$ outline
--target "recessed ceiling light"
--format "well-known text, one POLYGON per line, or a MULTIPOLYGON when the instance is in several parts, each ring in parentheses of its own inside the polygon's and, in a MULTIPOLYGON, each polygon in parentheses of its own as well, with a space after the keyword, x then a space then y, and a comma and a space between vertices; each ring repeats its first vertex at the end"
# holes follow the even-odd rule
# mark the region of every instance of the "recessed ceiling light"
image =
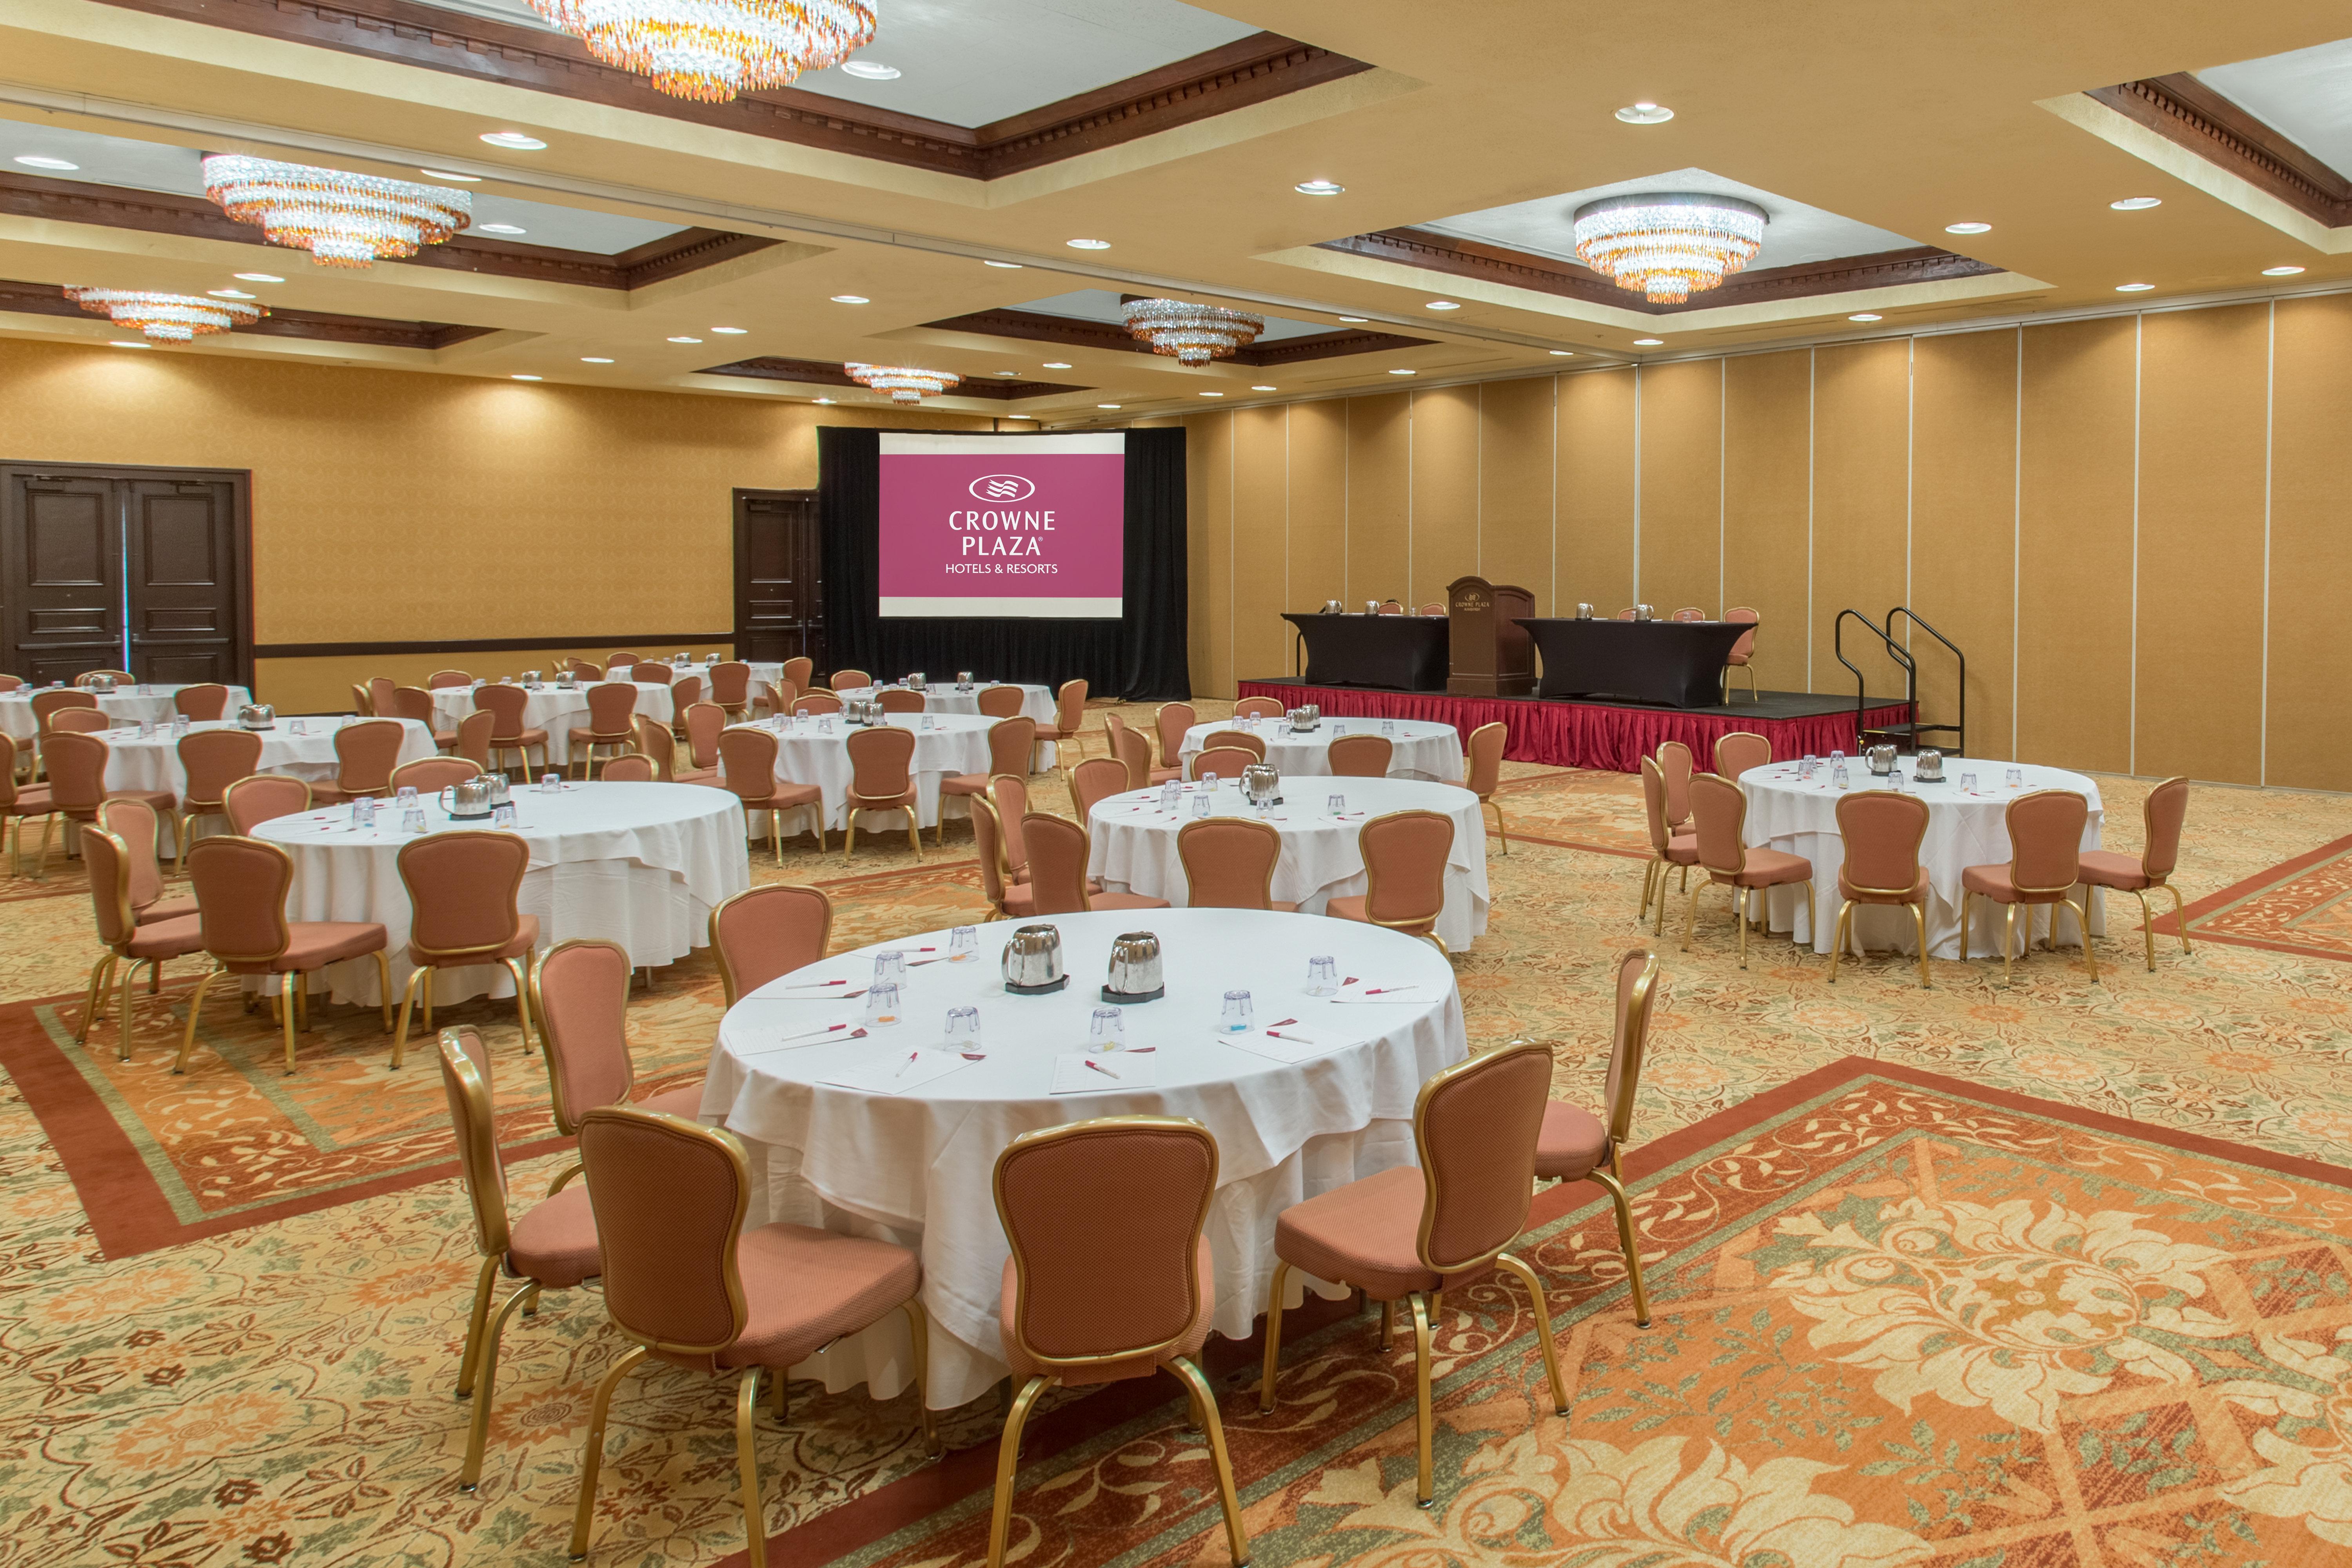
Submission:
POLYGON ((1279 390, 1277 386, 1263 384, 1252 385, 1251 390, 1255 392, 1268 392, 1279 390))
POLYGON ((1674 110, 1654 102, 1644 100, 1621 108, 1615 111, 1615 118, 1621 121, 1633 124, 1654 124, 1666 122, 1674 118, 1674 110))
POLYGON ((2139 292, 2151 290, 2156 287, 2152 284, 2145 283, 2129 283, 2116 287, 2116 292, 2139 292))
POLYGON ((1970 221, 1952 224, 1946 226, 1946 232, 1957 235, 1975 235, 1989 232, 1991 226, 1989 223, 1970 221))
POLYGON ((814 400, 814 403, 830 405, 836 401, 829 397, 819 397, 814 400))
POLYGON ((1388 373, 1397 376, 1412 376, 1418 372, 1410 369, 1391 369, 1388 373))
POLYGON ((524 382, 538 382, 541 380, 541 376, 534 374, 528 374, 518 373, 510 375, 510 379, 524 382))
POLYGON ((145 341, 131 340, 109 340, 109 346, 133 349, 152 349, 153 345, 145 341))
POLYGON ((1461 308, 1458 302, 1442 300, 1427 301, 1425 308, 1433 310, 1450 310, 1461 308))
POLYGON ((864 60, 853 60, 845 63, 841 68, 845 73, 856 78, 870 80, 888 80, 900 78, 902 73, 900 69, 879 62, 864 60))
POLYGON ((26 167, 56 172, 76 172, 80 166, 65 159, 41 154, 16 155, 14 162, 26 167))
POLYGON ((482 134, 478 139, 486 143, 507 150, 524 151, 543 150, 548 144, 542 140, 518 131, 500 131, 482 134))
POLYGON ((1871 322, 1877 321, 1883 319, 1879 313, 1863 312, 1850 315, 1847 319, 1852 321, 1860 322, 1871 322))
POLYGON ((1071 362, 1056 361, 1044 363, 1043 368, 1050 370, 1067 370, 1073 368, 1071 362))
POLYGON ((2112 202, 2110 205, 2113 210, 2130 212, 2150 209, 2162 204, 2161 199, 2151 196, 2135 196, 2112 202))
POLYGON ((251 292, 235 289, 217 289, 206 291, 210 296, 214 298, 242 300, 257 298, 251 292))
POLYGON ((697 344, 702 341, 701 338, 690 336, 671 336, 666 340, 671 343, 687 344, 697 344))
POLYGON ((1365 324, 1369 319, 1359 316, 1341 316, 1335 319, 1339 322, 1345 324, 1365 324))
POLYGON ((478 183, 484 177, 478 175, 421 167, 418 172, 430 178, 464 183, 478 183))
POLYGON ((717 335, 744 335, 748 334, 748 329, 735 327, 713 327, 708 330, 717 335))
POLYGON ((1654 338, 1644 338, 1633 340, 1635 346, 1662 346, 1664 340, 1654 338))
POLYGON ((993 373, 996 377, 1007 379, 1016 378, 1020 372, 1013 371, 1001 371, 993 373))
POLYGON ((1117 403, 1098 403, 1097 408, 1106 410, 1119 410, 1123 405, 1117 403))
POLYGON ((1020 264, 991 259, 983 261, 983 265, 992 267, 1003 269, 1022 269, 1024 264, 1020 264))
POLYGON ((477 232, 507 235, 520 235, 528 232, 525 228, 514 225, 502 223, 489 223, 477 225, 477 232))
POLYGON ((610 364, 615 361, 610 357, 583 357, 582 362, 598 364, 610 364))
POLYGON ((1555 350, 1548 352, 1553 357, 1574 357, 1573 351, 1555 350))
POLYGON ((2263 275, 2268 277, 2280 277, 2298 275, 2306 269, 2300 266, 2282 266, 2263 269, 2263 275))
POLYGON ((240 272, 234 275, 237 279, 260 283, 276 284, 285 282, 284 277, 259 272, 240 272))
POLYGON ((1197 394, 1202 397, 1211 398, 1220 398, 1226 394, 1221 392, 1203 392, 1197 394))
POLYGON ((1093 251, 1110 249, 1110 242, 1094 238, 1074 238, 1065 242, 1067 247, 1093 251))
POLYGON ((1297 183, 1293 188, 1299 193, 1313 195, 1334 195, 1344 192, 1345 187, 1332 181, 1318 178, 1297 183))
POLYGON ((833 302, 859 305, 870 302, 867 297, 857 296, 853 294, 842 294, 830 297, 833 302))

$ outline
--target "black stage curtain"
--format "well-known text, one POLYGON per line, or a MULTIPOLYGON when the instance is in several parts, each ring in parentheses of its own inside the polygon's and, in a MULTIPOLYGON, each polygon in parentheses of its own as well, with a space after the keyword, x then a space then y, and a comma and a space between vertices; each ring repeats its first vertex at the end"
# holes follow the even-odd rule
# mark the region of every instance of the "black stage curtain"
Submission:
POLYGON ((862 668, 890 679, 919 669, 937 683, 965 668, 986 679, 1055 685, 1073 677, 1087 680, 1089 695, 1144 702, 1189 698, 1185 431, 1178 427, 1126 431, 1123 619, 1093 621, 1017 618, 881 618, 878 614, 878 430, 827 426, 819 428, 821 528, 828 661, 833 668, 862 668))

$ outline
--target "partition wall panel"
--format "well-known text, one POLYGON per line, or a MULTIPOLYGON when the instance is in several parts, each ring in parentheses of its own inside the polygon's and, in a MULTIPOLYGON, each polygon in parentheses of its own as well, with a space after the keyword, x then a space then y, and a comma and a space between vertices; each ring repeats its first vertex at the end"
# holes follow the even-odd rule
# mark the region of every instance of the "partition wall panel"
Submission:
MULTIPOLYGON (((1852 607, 1876 622, 1905 598, 1908 590, 1907 399, 1910 340, 1898 339, 1818 349, 1813 402, 1814 488, 1812 563, 1812 690, 1845 695, 1854 690, 1854 676, 1833 657, 1833 626, 1839 612, 1852 607)), ((1867 677, 1869 695, 1901 695, 1902 675, 1876 638, 1862 633, 1845 638, 1846 657, 1867 677)))
POLYGON ((1726 608, 1750 607, 1761 617, 1751 665, 1759 689, 1808 691, 1809 629, 1810 407, 1813 352, 1801 350, 1729 358, 1723 362, 1725 401, 1723 442, 1725 533, 1723 573, 1726 608))
POLYGON ((1410 481, 1409 394, 1398 392, 1347 400, 1349 468, 1347 516, 1349 536, 1347 606, 1359 610, 1366 601, 1405 596, 1409 572, 1410 481))
POLYGON ((1280 618, 1286 604, 1287 405, 1271 405, 1234 411, 1233 528, 1235 545, 1234 589, 1233 668, 1237 679, 1255 672, 1287 668, 1290 630, 1280 618))
POLYGON ((1517 584, 1530 590, 1537 615, 1552 614, 1554 443, 1555 379, 1544 377, 1486 383, 1480 430, 1482 489, 1478 573, 1494 582, 1517 584))
POLYGON ((1714 617, 1719 611, 1722 531, 1723 361, 1690 361, 1644 369, 1642 378, 1640 470, 1641 485, 1639 597, 1664 617, 1685 606, 1696 606, 1714 617))
POLYGON ((1187 454, 1188 503, 1194 523, 1188 532, 1189 558, 1196 591, 1192 597, 1189 651, 1197 691, 1231 693, 1236 676, 1232 639, 1234 606, 1234 535, 1232 514, 1235 486, 1233 420, 1228 416, 1193 422, 1188 428, 1187 454))
POLYGON ((1412 394, 1412 559, 1408 580, 1396 591, 1408 608, 1443 598, 1446 583, 1478 570, 1480 497, 1480 407, 1484 384, 1473 383, 1412 394))
MULTIPOLYGON (((1287 404, 1286 609, 1312 612, 1334 598, 1346 602, 1348 462, 1345 402, 1336 401, 1287 404)), ((1292 633, 1284 627, 1286 650, 1292 633)), ((1289 669, 1287 651, 1281 668, 1289 669)))
MULTIPOLYGON (((2012 758, 2012 652, 2016 570, 2019 334, 2013 330, 1918 338, 1913 362, 1910 607, 1967 654, 1967 740, 1969 755, 1988 758, 2012 758)), ((1918 666, 1923 718, 1948 723, 1959 713, 1958 664, 1933 638, 1916 632, 1908 642, 1918 666)))
POLYGON ((2347 606, 2352 606, 2352 527, 2344 496, 2346 437, 2352 433, 2352 295, 2280 300, 2276 307, 2269 553, 2266 783, 2307 789, 2352 790, 2352 747, 2343 719, 2352 706, 2352 626, 2347 626, 2347 606))
POLYGON ((1635 421, 1636 375, 1629 367, 1559 377, 1558 385, 1559 600, 1568 614, 1579 601, 1593 603, 1597 614, 1607 616, 1634 601, 1635 421))

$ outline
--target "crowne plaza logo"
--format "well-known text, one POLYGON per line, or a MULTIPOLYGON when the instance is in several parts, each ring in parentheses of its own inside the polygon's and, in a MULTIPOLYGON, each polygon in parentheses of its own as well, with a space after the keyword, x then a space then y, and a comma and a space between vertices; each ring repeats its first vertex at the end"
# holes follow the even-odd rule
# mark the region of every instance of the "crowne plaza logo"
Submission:
POLYGON ((981 476, 971 482, 968 490, 974 498, 984 502, 1003 503, 1015 503, 1027 499, 1035 493, 1035 485, 1022 476, 999 474, 981 476))

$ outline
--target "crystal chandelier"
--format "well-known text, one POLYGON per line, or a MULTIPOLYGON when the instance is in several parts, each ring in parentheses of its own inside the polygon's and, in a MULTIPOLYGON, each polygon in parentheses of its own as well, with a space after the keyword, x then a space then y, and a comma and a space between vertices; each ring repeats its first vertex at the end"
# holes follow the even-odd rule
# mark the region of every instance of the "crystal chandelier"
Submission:
POLYGON ((89 312, 105 316, 118 325, 136 329, 149 339, 184 343, 199 335, 226 331, 236 327, 251 325, 268 314, 267 308, 257 305, 175 294, 85 287, 65 287, 62 293, 89 312))
POLYGON ((1250 343, 1265 329, 1263 318, 1242 311, 1167 298, 1129 298, 1122 306, 1125 323, 1132 336, 1150 343, 1156 353, 1174 357, 1187 365, 1207 364, 1212 359, 1229 357, 1250 343))
POLYGON ((310 250, 318 264, 364 268, 374 260, 414 256, 422 245, 444 242, 471 222, 471 195, 467 192, 237 155, 215 155, 202 161, 205 190, 231 217, 262 226, 272 244, 310 250))
POLYGON ((877 16, 866 0, 529 0, 533 9, 560 29, 583 40, 596 59, 648 77, 657 91, 702 102, 726 102, 743 91, 790 85, 802 72, 832 67, 875 37, 877 16))
POLYGON ((893 402, 908 404, 919 403, 923 396, 939 394, 959 384, 961 378, 951 373, 913 368, 847 362, 843 369, 856 382, 878 392, 887 392, 893 402))
POLYGON ((1761 207, 1737 198, 1699 194, 1636 194, 1590 203, 1575 211, 1573 230, 1577 256, 1588 265, 1628 290, 1643 291, 1653 303, 1683 303, 1694 293, 1714 288, 1758 255, 1768 218, 1761 207))

